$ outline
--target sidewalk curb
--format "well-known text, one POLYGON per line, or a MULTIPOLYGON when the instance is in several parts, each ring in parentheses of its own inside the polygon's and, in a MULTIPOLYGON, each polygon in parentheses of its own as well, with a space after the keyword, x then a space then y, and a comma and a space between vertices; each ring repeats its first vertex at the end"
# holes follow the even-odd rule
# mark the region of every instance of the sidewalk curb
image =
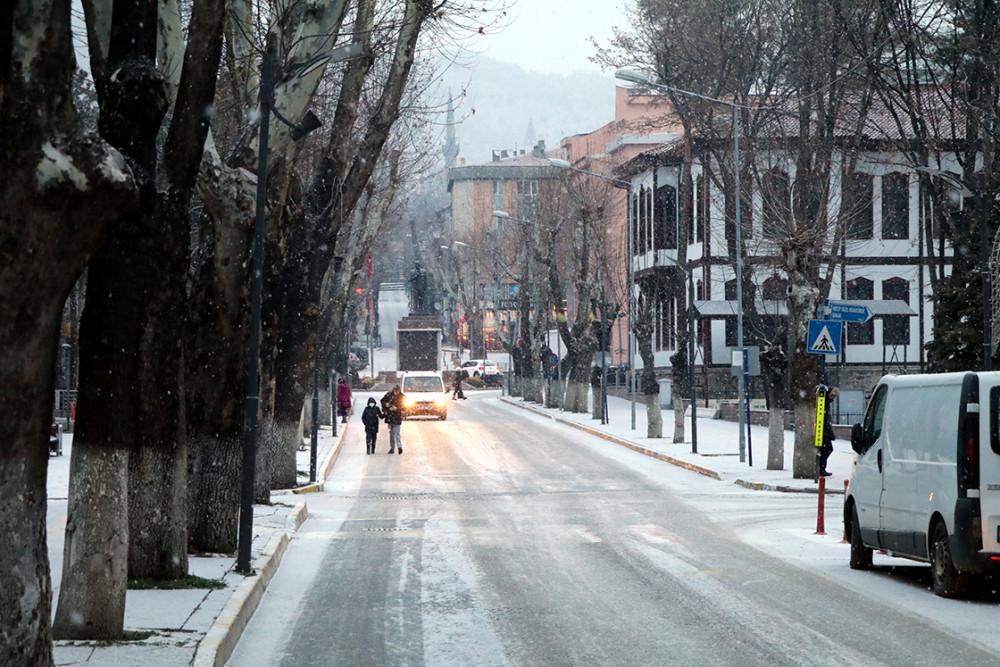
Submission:
MULTIPOLYGON (((795 488, 784 485, 762 482, 754 482, 740 478, 735 480, 734 484, 753 490, 759 490, 774 491, 786 493, 796 493, 818 495, 818 488, 795 488)), ((844 495, 843 489, 832 489, 828 487, 825 491, 825 495, 844 495)))
POLYGON ((318 481, 291 489, 292 494, 301 494, 321 492, 325 489, 325 480, 329 475, 340 453, 346 435, 348 424, 343 424, 343 428, 338 431, 337 439, 326 458, 322 463, 318 475, 318 481))
POLYGON ((257 574, 246 577, 233 593, 220 614, 197 647, 192 663, 193 667, 222 667, 233 651, 279 565, 290 541, 289 535, 297 530, 308 515, 307 505, 303 502, 295 506, 286 521, 286 530, 272 536, 253 565, 257 574))
POLYGON ((722 481, 722 476, 717 472, 699 465, 687 462, 641 446, 632 442, 609 434, 594 428, 552 415, 542 409, 527 405, 522 402, 516 401, 501 395, 500 400, 510 405, 518 407, 549 418, 559 423, 564 424, 651 457, 714 479, 722 481))

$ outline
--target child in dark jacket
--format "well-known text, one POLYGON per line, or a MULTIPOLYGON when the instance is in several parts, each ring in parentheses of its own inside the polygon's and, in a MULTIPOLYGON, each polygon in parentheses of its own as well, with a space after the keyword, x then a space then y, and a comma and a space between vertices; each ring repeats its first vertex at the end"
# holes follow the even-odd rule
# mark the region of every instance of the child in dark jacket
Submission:
POLYGON ((365 428, 366 436, 367 454, 374 454, 377 437, 380 421, 384 416, 378 406, 375 398, 369 398, 367 405, 362 414, 362 421, 365 428))

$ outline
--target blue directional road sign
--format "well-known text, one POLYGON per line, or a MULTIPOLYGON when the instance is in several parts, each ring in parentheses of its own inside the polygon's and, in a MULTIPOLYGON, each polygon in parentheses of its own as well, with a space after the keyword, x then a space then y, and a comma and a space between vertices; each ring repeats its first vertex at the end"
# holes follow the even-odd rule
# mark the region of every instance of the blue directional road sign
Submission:
POLYGON ((808 344, 807 351, 814 354, 825 354, 834 355, 839 354, 841 342, 843 322, 827 320, 810 320, 807 340, 808 344))
POLYGON ((835 301, 830 301, 828 305, 829 311, 827 315, 827 319, 853 323, 863 323, 869 321, 872 317, 872 312, 867 306, 847 304, 847 303, 835 301))

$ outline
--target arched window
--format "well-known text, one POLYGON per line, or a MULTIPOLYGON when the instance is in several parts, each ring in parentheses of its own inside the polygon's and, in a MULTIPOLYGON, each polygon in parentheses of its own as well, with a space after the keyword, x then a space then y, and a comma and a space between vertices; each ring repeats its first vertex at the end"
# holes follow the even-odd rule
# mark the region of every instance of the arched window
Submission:
POLYGON ((639 207, 640 198, 638 192, 632 195, 631 208, 631 214, 630 216, 631 228, 630 232, 632 241, 631 246, 632 255, 638 255, 641 251, 639 245, 639 207))
POLYGON ((654 212, 655 223, 654 228, 655 245, 656 249, 676 249, 678 245, 677 206, 676 188, 670 185, 664 185, 657 188, 654 212))
POLYGON ((638 239, 637 251, 639 255, 648 251, 648 236, 649 214, 648 190, 645 186, 641 186, 639 194, 638 239))

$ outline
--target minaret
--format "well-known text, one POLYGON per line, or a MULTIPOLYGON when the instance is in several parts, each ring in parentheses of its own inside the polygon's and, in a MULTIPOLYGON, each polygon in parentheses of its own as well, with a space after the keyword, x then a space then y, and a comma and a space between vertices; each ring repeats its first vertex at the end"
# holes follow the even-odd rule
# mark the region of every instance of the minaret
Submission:
POLYGON ((454 110, 452 97, 449 90, 449 96, 446 121, 446 140, 443 149, 443 153, 445 160, 445 168, 446 170, 454 166, 459 153, 459 145, 456 138, 454 110))
POLYGON ((533 120, 529 115, 529 123, 526 132, 524 144, 525 147, 529 152, 536 143, 536 133, 535 128, 533 124, 533 120))

